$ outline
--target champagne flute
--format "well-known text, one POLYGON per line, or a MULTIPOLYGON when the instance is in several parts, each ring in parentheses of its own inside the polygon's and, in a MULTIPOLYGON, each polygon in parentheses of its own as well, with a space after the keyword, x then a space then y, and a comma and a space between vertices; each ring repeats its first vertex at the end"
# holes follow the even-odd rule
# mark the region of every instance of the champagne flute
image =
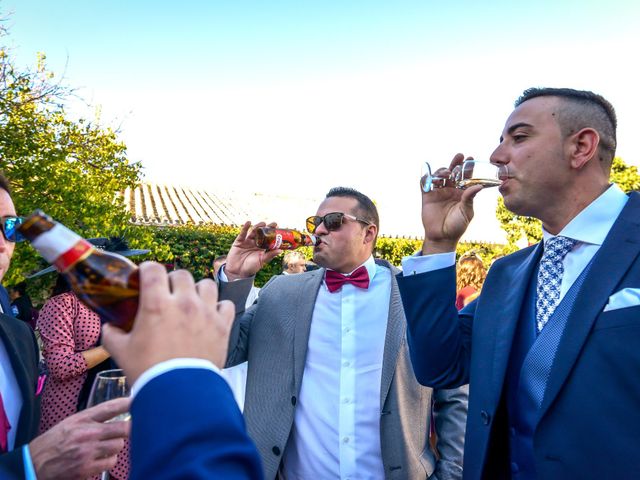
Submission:
POLYGON ((501 164, 497 164, 470 159, 453 168, 451 172, 447 174, 445 169, 439 169, 433 174, 431 168, 428 162, 423 162, 421 178, 421 187, 424 192, 428 192, 434 189, 450 186, 463 189, 476 185, 481 185, 485 187, 499 186, 503 181, 509 177, 509 173, 507 165, 501 164))
MULTIPOLYGON (((97 374, 92 386, 87 405, 88 408, 115 398, 130 397, 130 388, 123 370, 121 369, 104 370, 97 374)), ((107 421, 109 422, 118 421, 126 421, 130 420, 130 412, 125 412, 107 421)), ((101 473, 101 480, 109 480, 110 476, 108 470, 101 473)))

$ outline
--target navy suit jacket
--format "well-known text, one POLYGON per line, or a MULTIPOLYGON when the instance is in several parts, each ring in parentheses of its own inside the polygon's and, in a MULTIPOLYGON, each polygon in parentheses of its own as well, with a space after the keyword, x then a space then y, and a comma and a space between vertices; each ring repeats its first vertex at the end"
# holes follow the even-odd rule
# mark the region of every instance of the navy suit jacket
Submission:
POLYGON ((167 479, 218 479, 223 480, 262 479, 262 470, 257 450, 247 434, 242 416, 231 391, 224 379, 213 371, 197 368, 184 368, 170 371, 153 379, 138 392, 132 404, 131 465, 130 480, 167 479))
MULTIPOLYGON (((542 479, 640 478, 640 315, 640 305, 603 312, 610 296, 625 288, 640 288, 640 195, 634 192, 594 259, 571 312, 552 367, 533 440, 537 476, 542 479)), ((470 382, 470 395, 464 458, 464 479, 508 478, 508 449, 504 383, 514 335, 528 286, 543 251, 540 244, 515 253, 498 261, 492 266, 479 298, 458 314, 455 308, 455 267, 398 279, 408 323, 408 339, 415 372, 420 382, 435 388, 450 388, 470 382)))
MULTIPOLYGON (((24 478, 24 466, 22 457, 21 446, 31 441, 37 435, 40 416, 40 399, 36 395, 38 380, 38 349, 34 334, 28 324, 9 315, 0 314, 0 337, 6 350, 21 393, 23 403, 18 423, 15 443, 13 451, 0 455, 0 479, 19 479, 24 478)), ((0 301, 4 310, 8 302, 8 297, 4 288, 0 287, 0 301)))

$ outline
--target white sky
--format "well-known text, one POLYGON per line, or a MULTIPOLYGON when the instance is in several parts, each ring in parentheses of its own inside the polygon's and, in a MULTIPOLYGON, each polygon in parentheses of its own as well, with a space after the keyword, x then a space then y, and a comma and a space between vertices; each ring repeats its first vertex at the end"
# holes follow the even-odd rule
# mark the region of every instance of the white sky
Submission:
MULTIPOLYGON (((80 94, 91 104, 100 105, 102 123, 119 127, 131 160, 143 162, 146 181, 207 188, 321 197, 330 187, 340 185, 356 187, 377 201, 384 230, 420 235, 418 178, 423 160, 445 165, 456 152, 486 160, 497 144, 505 120, 521 92, 532 85, 590 89, 610 99, 619 114, 618 153, 629 164, 640 165, 640 153, 633 134, 640 105, 636 73, 640 36, 637 21, 640 8, 633 2, 567 2, 560 6, 544 1, 522 7, 500 2, 484 8, 482 3, 455 2, 445 7, 436 2, 401 2, 393 7, 380 2, 360 2, 348 11, 337 1, 312 11, 307 3, 278 2, 270 9, 256 2, 186 2, 184 8, 169 2, 140 2, 135 8, 118 1, 98 7, 75 1, 53 7, 42 1, 25 0, 13 7, 11 37, 21 58, 31 62, 37 51, 45 51, 53 71, 64 71, 67 84, 82 87, 80 94)), ((479 194, 476 219, 467 239, 500 236, 494 216, 495 191, 479 194)))

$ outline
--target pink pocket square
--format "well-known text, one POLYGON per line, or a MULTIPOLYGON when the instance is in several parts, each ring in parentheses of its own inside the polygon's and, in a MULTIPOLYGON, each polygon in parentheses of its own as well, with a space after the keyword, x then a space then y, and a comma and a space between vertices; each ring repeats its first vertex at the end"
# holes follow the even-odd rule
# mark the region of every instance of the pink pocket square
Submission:
POLYGON ((38 377, 37 385, 36 390, 36 394, 35 392, 36 397, 40 395, 41 394, 44 387, 47 376, 48 375, 44 374, 38 377))

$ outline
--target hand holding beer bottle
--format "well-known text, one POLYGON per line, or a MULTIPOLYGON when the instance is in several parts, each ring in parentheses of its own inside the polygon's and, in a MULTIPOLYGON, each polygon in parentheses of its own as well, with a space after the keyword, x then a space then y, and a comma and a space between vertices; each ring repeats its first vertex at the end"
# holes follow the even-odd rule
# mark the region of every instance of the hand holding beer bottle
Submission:
MULTIPOLYGON (((250 222, 246 222, 241 228, 228 253, 224 271, 229 281, 251 277, 255 275, 263 266, 282 253, 282 249, 266 250, 256 245, 256 235, 257 229, 268 226, 265 222, 258 223, 252 227, 250 222)), ((270 223, 268 227, 276 227, 276 223, 270 223)))

